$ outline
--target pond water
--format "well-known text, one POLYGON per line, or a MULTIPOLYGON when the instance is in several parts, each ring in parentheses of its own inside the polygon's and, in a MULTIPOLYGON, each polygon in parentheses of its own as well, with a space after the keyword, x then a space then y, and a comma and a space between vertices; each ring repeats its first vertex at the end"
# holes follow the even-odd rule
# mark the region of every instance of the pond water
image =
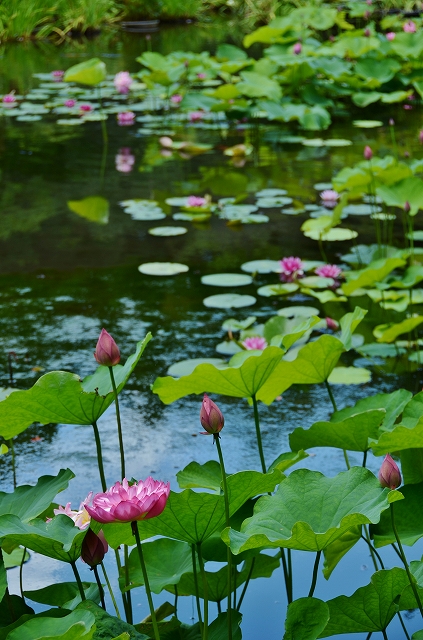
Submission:
MULTIPOLYGON (((400 154, 421 157, 417 134, 421 124, 421 114, 396 108, 339 115, 325 137, 349 139, 352 145, 336 148, 307 146, 287 141, 287 136, 319 137, 286 125, 236 123, 228 128, 207 129, 193 123, 184 130, 184 139, 213 145, 209 152, 196 156, 162 155, 157 135, 143 133, 144 123, 120 128, 112 116, 107 122, 108 144, 104 146, 100 122, 87 123, 80 127, 59 126, 50 115, 37 122, 18 122, 11 118, 0 119, 0 321, 1 385, 10 386, 6 355, 14 350, 13 374, 16 387, 29 388, 44 371, 69 370, 83 377, 96 369, 92 353, 102 326, 114 336, 125 358, 148 330, 154 336, 121 397, 128 475, 141 478, 151 474, 176 486, 175 473, 194 459, 201 462, 218 457, 210 439, 198 435, 201 398, 191 396, 166 407, 150 390, 150 385, 174 363, 187 358, 218 357, 214 347, 225 337, 220 325, 229 317, 267 319, 287 301, 256 295, 257 287, 277 281, 275 274, 259 275, 253 284, 233 291, 257 296, 254 306, 236 310, 217 310, 204 307, 203 298, 226 290, 201 284, 201 276, 212 273, 236 272, 245 261, 297 255, 310 260, 321 260, 317 243, 304 237, 299 228, 309 214, 285 215, 278 208, 263 211, 271 220, 266 224, 231 226, 215 217, 205 224, 172 221, 171 215, 178 210, 164 203, 168 197, 211 194, 214 199, 248 193, 246 202, 255 202, 255 193, 266 188, 284 188, 292 199, 307 204, 319 202, 315 183, 328 183, 336 171, 359 160, 367 143, 382 157, 392 149, 388 119, 394 117, 400 154), (170 218, 157 222, 133 220, 118 203, 139 198, 158 201, 170 218), (109 203, 108 219, 90 220, 72 211, 66 203, 98 195, 109 203), (166 261, 187 264, 189 272, 170 277, 143 276, 137 269, 142 262, 166 261), (224 147, 247 142, 255 149, 242 167, 223 154, 224 147), (187 227, 188 232, 177 237, 153 237, 147 229, 170 224, 187 227), (373 129, 353 128, 351 120, 371 116, 383 119, 384 126, 373 129), (132 155, 131 172, 119 171, 118 155, 132 155)), ((150 43, 140 34, 108 34, 87 43, 71 43, 56 48, 51 45, 13 44, 1 51, 0 93, 14 89, 22 95, 39 84, 33 73, 49 73, 95 55, 105 60, 109 74, 140 69, 134 58, 149 47, 165 53, 176 48, 199 50, 212 47, 217 31, 190 26, 153 33, 150 43)), ((38 476, 69 466, 77 475, 60 499, 77 506, 90 490, 100 490, 93 435, 90 426, 33 426, 15 439, 18 484, 34 483, 38 476)), ((294 386, 270 407, 260 406, 265 454, 268 462, 289 449, 288 434, 296 427, 327 419, 331 408, 324 386, 294 386)), ((286 601, 281 570, 270 579, 251 583, 244 603, 244 640, 281 638, 286 601)), ((217 399, 226 419, 222 442, 229 471, 259 468, 252 411, 245 401, 222 397, 217 399)), ((315 596, 327 599, 341 593, 348 595, 369 580, 372 568, 365 543, 357 545, 337 568, 328 583, 320 574, 315 596)), ((415 392, 422 387, 421 372, 394 374, 372 367, 372 381, 364 385, 334 387, 338 408, 353 404, 358 398, 403 387, 415 392)), ((99 423, 109 485, 119 477, 119 458, 114 413, 110 407, 99 423)), ((67 575, 67 569, 34 554, 23 573, 34 589, 67 575)), ((345 469, 342 451, 321 448, 300 465, 333 475, 345 469)), ((313 556, 294 552, 294 596, 306 595, 310 584, 313 556)), ((325 316, 339 316, 351 309, 347 303, 321 306, 318 301, 295 295, 289 302, 316 306, 325 316)), ((349 216, 348 225, 359 232, 359 242, 374 242, 373 226, 368 217, 349 216)), ((0 489, 11 491, 10 457, 0 460, 0 489)), ((337 262, 350 246, 348 242, 325 247, 329 262, 337 262)), ((134 591, 135 621, 147 614, 145 600, 134 591)), ((179 605, 186 622, 194 616, 194 602, 187 597, 179 605)), ((385 321, 385 313, 376 307, 371 309, 372 323, 385 321)), ((397 565, 394 552, 385 552, 386 567, 397 565)), ((18 592, 17 570, 10 571, 12 592, 18 592)), ((419 559, 423 549, 417 545, 410 550, 409 559, 419 559)), ((368 466, 376 471, 381 459, 371 458, 368 466)), ((361 455, 351 456, 353 464, 362 464, 361 455)), ((401 634, 394 620, 391 635, 401 634)), ((415 616, 408 628, 420 628, 415 616)), ((88 570, 82 567, 83 579, 90 579, 88 570)), ((154 599, 158 604, 166 599, 163 593, 154 599)))

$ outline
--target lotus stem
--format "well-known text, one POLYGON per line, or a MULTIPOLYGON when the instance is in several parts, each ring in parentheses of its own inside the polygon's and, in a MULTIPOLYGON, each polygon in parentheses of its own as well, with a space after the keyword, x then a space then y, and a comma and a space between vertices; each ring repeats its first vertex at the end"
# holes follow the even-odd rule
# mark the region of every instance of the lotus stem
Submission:
MULTIPOLYGON (((336 412, 338 411, 336 403, 330 384, 329 384, 328 380, 325 380, 325 385, 327 389, 329 397, 331 401, 334 411, 336 412)), ((344 448, 343 453, 345 462, 348 470, 350 469, 350 464, 347 451, 344 448)))
POLYGON ((82 601, 86 600, 86 598, 82 583, 75 561, 71 561, 70 563, 77 583, 82 601))
POLYGON ((260 459, 263 473, 266 473, 267 469, 264 456, 263 449, 261 434, 257 400, 255 394, 253 394, 252 397, 254 411, 254 415, 256 432, 257 443, 259 452, 260 459))
POLYGON ((246 592, 253 572, 255 564, 255 557, 252 558, 252 559, 250 568, 248 573, 247 578, 242 591, 237 605, 236 610, 239 611, 243 601, 246 592))
POLYGON ((320 550, 318 551, 317 551, 313 569, 313 572, 312 581, 308 597, 312 597, 313 596, 317 581, 318 574, 318 570, 321 554, 321 550, 320 550))
POLYGON ((292 603, 292 577, 290 571, 289 566, 291 562, 290 557, 290 549, 287 550, 289 554, 288 563, 285 554, 285 550, 282 546, 280 549, 281 553, 281 558, 284 575, 288 604, 292 603))
POLYGON ((104 610, 106 610, 104 595, 104 589, 99 577, 97 566, 93 566, 93 570, 99 590, 100 596, 101 605, 104 610))
POLYGON ((388 640, 388 637, 385 629, 383 629, 382 632, 384 640, 388 640))
POLYGON ((13 439, 12 437, 9 441, 9 445, 11 452, 12 465, 13 483, 13 488, 16 489, 17 485, 16 466, 16 462, 14 444, 13 439))
POLYGON ((119 403, 117 390, 112 366, 110 366, 109 369, 112 386, 114 394, 115 403, 116 411, 116 416, 118 431, 119 442, 121 463, 121 473, 122 479, 126 477, 125 468, 125 460, 123 440, 121 420, 119 403))
POLYGON ((196 601, 197 611, 200 628, 202 634, 202 628, 203 624, 201 611, 200 602, 198 583, 196 556, 195 548, 194 544, 191 545, 193 572, 194 582, 196 601))
POLYGON ((423 619, 423 609, 422 604, 414 579, 411 574, 406 557, 404 553, 402 545, 396 526, 395 522, 394 509, 394 503, 390 503, 391 522, 393 531, 397 542, 400 555, 402 561, 405 569, 412 589, 419 609, 423 619))
POLYGON ((405 635, 407 639, 407 640, 411 640, 411 639, 406 628, 400 612, 398 610, 397 615, 399 619, 405 635))
POLYGON ((110 596, 115 610, 116 616, 120 619, 122 618, 121 617, 113 591, 104 565, 104 562, 102 562, 101 565, 104 577, 105 580, 107 585, 110 596))
POLYGON ((178 591, 176 583, 174 586, 175 592, 175 598, 174 603, 175 615, 177 618, 177 613, 178 595, 178 591))
POLYGON ((160 640, 160 636, 153 602, 146 568, 139 534, 137 521, 133 521, 131 524, 132 530, 135 537, 140 562, 143 575, 144 583, 145 588, 149 605, 153 628, 155 640, 160 640))
POLYGON ((202 640, 208 640, 208 587, 206 574, 205 572, 201 549, 201 545, 200 541, 197 545, 197 552, 199 563, 200 568, 200 572, 202 576, 203 586, 203 614, 204 622, 203 627, 202 640))
POLYGON ((385 568, 382 559, 372 544, 371 544, 369 536, 368 531, 365 525, 364 526, 365 536, 361 535, 361 539, 364 540, 369 547, 375 570, 376 571, 380 570, 379 569, 376 562, 375 557, 379 560, 380 566, 383 571, 385 568))
MULTIPOLYGON (((133 624, 133 620, 132 601, 131 593, 129 590, 125 592, 126 597, 127 615, 127 621, 131 624, 133 624)), ((129 560, 128 546, 124 544, 124 558, 125 566, 124 564, 125 587, 129 586, 129 568, 128 564, 129 560)))
MULTIPOLYGON (((129 622, 130 619, 132 615, 132 610, 128 612, 128 609, 127 592, 121 592, 121 595, 124 608, 126 621, 129 622)), ((115 551, 115 557, 118 571, 118 575, 121 572, 122 566, 120 557, 119 552, 116 548, 115 551)))
POLYGON ((19 577, 20 591, 22 599, 25 600, 24 596, 23 583, 23 567, 25 560, 27 549, 25 546, 23 549, 23 553, 20 565, 19 573, 19 577))
POLYGON ((105 492, 107 491, 107 486, 105 477, 103 460, 102 453, 102 449, 98 427, 96 421, 93 421, 92 426, 93 426, 94 434, 96 445, 97 458, 98 466, 102 488, 102 491, 105 492))
MULTIPOLYGON (((221 471, 225 506, 225 516, 226 526, 230 527, 229 497, 227 485, 226 473, 223 455, 221 447, 219 434, 214 434, 214 441, 216 445, 218 453, 221 471)), ((228 545, 227 549, 228 589, 228 593, 227 597, 228 601, 227 610, 228 634, 228 640, 232 640, 232 617, 231 613, 232 573, 232 556, 230 547, 228 545)), ((236 576, 235 578, 234 585, 236 591, 236 576)))

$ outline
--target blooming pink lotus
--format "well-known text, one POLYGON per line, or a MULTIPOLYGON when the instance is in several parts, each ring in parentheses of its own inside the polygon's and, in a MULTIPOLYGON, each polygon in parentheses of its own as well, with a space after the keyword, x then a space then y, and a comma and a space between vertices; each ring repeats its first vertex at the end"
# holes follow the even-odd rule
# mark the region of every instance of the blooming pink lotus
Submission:
POLYGON ((16 105, 16 99, 13 90, 13 92, 4 95, 2 101, 4 107, 12 107, 16 105))
POLYGON ((395 462, 389 454, 387 454, 384 459, 378 474, 378 478, 381 485, 392 490, 396 489, 400 486, 402 481, 401 474, 399 468, 395 462))
POLYGON ((79 107, 80 111, 83 113, 88 113, 92 111, 93 109, 93 107, 91 105, 87 104, 81 104, 79 107))
POLYGON ((182 100, 183 99, 182 95, 178 94, 175 94, 171 96, 170 100, 172 104, 179 104, 182 100))
POLYGON ((133 80, 128 71, 118 72, 114 78, 114 84, 117 91, 122 94, 127 94, 130 88, 133 83, 133 80))
POLYGON ((117 114, 117 119, 119 126, 129 126, 135 123, 135 113, 131 111, 125 111, 127 112, 122 112, 117 114))
POLYGON ((315 269, 315 273, 319 276, 324 277, 336 279, 342 274, 341 268, 336 265, 331 264, 327 264, 319 267, 315 269))
POLYGON ((279 262, 281 270, 281 280, 285 282, 291 282, 297 278, 301 278, 304 274, 303 267, 303 263, 300 258, 291 256, 284 258, 279 262))
POLYGON ((90 492, 85 500, 81 503, 78 511, 72 510, 70 501, 65 507, 59 505, 58 509, 54 509, 54 514, 59 515, 61 514, 66 515, 72 519, 74 523, 80 530, 84 530, 88 528, 90 523, 91 518, 85 507, 87 503, 91 500, 92 492, 90 492))
POLYGON ((201 197, 197 196, 189 196, 187 200, 187 206, 190 207, 201 207, 206 206, 207 202, 206 198, 201 197))
POLYGON ((120 149, 118 154, 116 154, 115 158, 115 162, 116 170, 123 173, 128 173, 132 171, 135 163, 135 156, 131 153, 131 149, 126 147, 120 149))
POLYGON ((64 106, 69 108, 73 108, 76 104, 76 100, 72 99, 68 99, 64 102, 64 106))
POLYGON ((201 111, 196 111, 189 113, 189 119, 192 123, 201 121, 203 119, 204 113, 201 111))
POLYGON ((386 39, 389 41, 393 41, 395 39, 396 35, 396 33, 394 32, 389 32, 387 33, 386 34, 386 39))
POLYGON ((120 352, 116 343, 110 334, 103 328, 100 334, 96 347, 96 351, 94 352, 94 356, 97 362, 101 365, 111 367, 117 365, 120 360, 120 352))
POLYGON ((201 80, 206 78, 206 74, 201 72, 199 73, 197 73, 197 78, 201 80))
POLYGON ((406 33, 415 33, 416 31, 416 25, 411 19, 403 24, 403 31, 406 33))
POLYGON ((241 343, 246 350, 264 350, 268 345, 268 344, 265 338, 260 336, 252 336, 247 338, 241 343))
POLYGON ((209 435, 211 434, 215 436, 221 431, 224 425, 224 416, 216 404, 205 394, 204 395, 202 405, 200 412, 200 420, 201 424, 205 430, 205 432, 200 432, 204 435, 209 435))
POLYGON ((51 74, 55 81, 61 81, 65 73, 63 70, 55 70, 51 72, 51 74))
POLYGON ((338 198, 339 198, 339 194, 337 191, 330 189, 326 189, 328 190, 325 190, 320 193, 320 197, 324 206, 328 208, 333 208, 336 206, 338 198))
POLYGON ((145 481, 141 480, 130 485, 125 477, 122 482, 116 482, 107 492, 95 494, 92 505, 85 507, 93 519, 104 524, 117 522, 124 523, 147 519, 160 515, 164 511, 170 490, 170 484, 155 480, 149 476, 145 481))

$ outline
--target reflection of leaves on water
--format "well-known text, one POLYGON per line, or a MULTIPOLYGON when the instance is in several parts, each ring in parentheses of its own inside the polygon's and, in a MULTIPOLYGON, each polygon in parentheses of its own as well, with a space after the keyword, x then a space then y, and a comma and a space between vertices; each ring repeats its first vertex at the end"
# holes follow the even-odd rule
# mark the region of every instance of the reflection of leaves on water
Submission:
POLYGON ((2 223, 0 227, 0 239, 8 239, 13 233, 22 232, 33 232, 39 230, 43 221, 57 214, 57 209, 54 205, 54 201, 50 193, 47 185, 41 177, 33 177, 22 183, 13 183, 9 181, 3 181, 2 188, 0 191, 0 208, 2 216, 2 223))

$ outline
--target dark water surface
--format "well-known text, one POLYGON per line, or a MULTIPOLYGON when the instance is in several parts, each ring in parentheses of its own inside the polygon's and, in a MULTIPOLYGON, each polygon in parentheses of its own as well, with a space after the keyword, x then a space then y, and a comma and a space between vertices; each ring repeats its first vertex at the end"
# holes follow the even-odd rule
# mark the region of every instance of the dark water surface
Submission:
MULTIPOLYGON (((261 188, 285 188, 291 197, 306 204, 318 201, 314 183, 330 181, 333 174, 361 158, 364 145, 370 144, 378 155, 386 155, 392 147, 387 119, 395 117, 400 153, 422 156, 416 135, 421 125, 421 113, 393 109, 384 111, 339 115, 328 133, 298 132, 307 137, 350 138, 352 146, 332 149, 277 142, 282 135, 298 135, 296 127, 235 124, 227 130, 205 131, 190 125, 184 133, 186 139, 214 144, 214 150, 193 158, 163 157, 156 137, 137 134, 139 127, 118 127, 112 115, 107 122, 109 141, 104 149, 99 122, 76 127, 59 126, 50 115, 35 123, 16 122, 11 118, 0 119, 0 384, 8 387, 7 353, 15 350, 14 378, 19 388, 29 388, 43 372, 59 368, 84 376, 94 371, 96 364, 92 355, 102 326, 114 336, 125 358, 148 330, 154 336, 121 397, 128 475, 141 478, 151 474, 176 486, 175 473, 194 459, 200 462, 217 457, 210 438, 198 437, 200 397, 189 397, 165 407, 148 386, 173 363, 189 357, 216 357, 215 345, 223 339, 222 322, 229 317, 245 318, 252 314, 265 321, 287 302, 258 296, 254 307, 231 311, 207 309, 202 298, 225 290, 202 285, 199 278, 206 273, 239 272, 240 265, 247 260, 297 255, 309 259, 320 259, 317 243, 305 238, 299 228, 307 215, 289 216, 268 208, 269 224, 230 227, 215 217, 208 224, 169 223, 188 227, 188 233, 179 237, 151 237, 147 229, 166 223, 134 221, 117 203, 132 198, 156 199, 169 214, 176 212, 163 202, 171 196, 212 194, 214 200, 248 191, 248 203, 261 188), (99 224, 72 213, 66 202, 99 195, 109 200, 110 212, 107 224, 99 224), (189 266, 190 272, 166 279, 139 274, 138 264, 153 261, 183 262, 189 266), (223 147, 246 142, 254 144, 253 158, 238 168, 222 153, 223 147), (122 148, 129 148, 136 161, 130 174, 117 171, 116 158, 122 148), (356 129, 350 124, 354 117, 378 117, 387 124, 377 129, 356 129)), ((105 60, 109 73, 140 69, 134 58, 149 46, 143 35, 110 33, 88 43, 71 43, 58 47, 48 44, 12 44, 0 52, 0 93, 12 90, 22 94, 40 83, 31 74, 64 68, 95 55, 105 60)), ((60 499, 76 508, 90 490, 100 490, 92 429, 84 426, 51 425, 46 427, 34 426, 16 438, 18 484, 35 483, 37 477, 69 466, 77 475, 60 499)), ((265 455, 269 462, 288 448, 288 435, 296 426, 309 426, 318 419, 327 419, 331 410, 324 387, 295 387, 287 391, 280 402, 261 409, 265 455)), ((243 639, 281 639, 286 602, 281 569, 269 580, 256 580, 249 588, 244 605, 243 639)), ((218 398, 226 419, 222 442, 229 472, 259 466, 251 408, 242 400, 218 398)), ((350 593, 368 582, 373 569, 364 542, 343 559, 327 584, 320 574, 315 595, 324 599, 350 593)), ((229 38, 226 32, 192 26, 153 33, 152 48, 166 53, 175 49, 213 49, 213 38, 229 38)), ((416 392, 422 385, 418 375, 380 375, 374 370, 371 384, 334 388, 339 407, 353 404, 359 398, 404 386, 416 392)), ((119 478, 119 457, 113 406, 99 421, 109 485, 119 478)), ((33 554, 23 573, 34 590, 54 580, 72 579, 66 567, 33 554)), ((333 475, 344 470, 343 453, 329 449, 319 449, 302 465, 333 475)), ((294 552, 294 597, 308 593, 314 555, 294 552)), ((373 227, 368 217, 350 217, 347 225, 359 231, 358 242, 374 242, 373 227)), ((11 490, 10 458, 0 460, 0 489, 11 490)), ((342 316, 350 307, 320 306, 316 300, 304 301, 321 309, 324 315, 342 316)), ((145 600, 133 591, 136 621, 148 615, 145 600)), ((238 292, 254 295, 258 285, 276 282, 275 276, 259 276, 256 282, 238 292)), ((351 243, 340 243, 327 248, 329 260, 337 261, 351 243)), ((189 622, 195 608, 190 597, 180 603, 185 621, 189 622)), ((385 312, 371 308, 372 323, 387 321, 385 312)), ((18 592, 17 571, 8 572, 13 591, 18 592)), ((409 559, 419 559, 423 550, 417 545, 410 550, 409 559)), ((384 552, 387 567, 396 565, 395 553, 384 552)), ((390 638, 403 637, 393 621, 390 638)), ((374 471, 381 462, 373 458, 368 464, 374 471)), ((422 625, 415 615, 409 630, 422 625)), ((361 465, 361 456, 351 455, 352 462, 361 465)), ((86 567, 82 566, 83 579, 91 579, 86 567)), ((402 242, 399 226, 395 233, 400 247, 402 242)), ((163 594, 154 599, 158 603, 166 599, 163 594)))

